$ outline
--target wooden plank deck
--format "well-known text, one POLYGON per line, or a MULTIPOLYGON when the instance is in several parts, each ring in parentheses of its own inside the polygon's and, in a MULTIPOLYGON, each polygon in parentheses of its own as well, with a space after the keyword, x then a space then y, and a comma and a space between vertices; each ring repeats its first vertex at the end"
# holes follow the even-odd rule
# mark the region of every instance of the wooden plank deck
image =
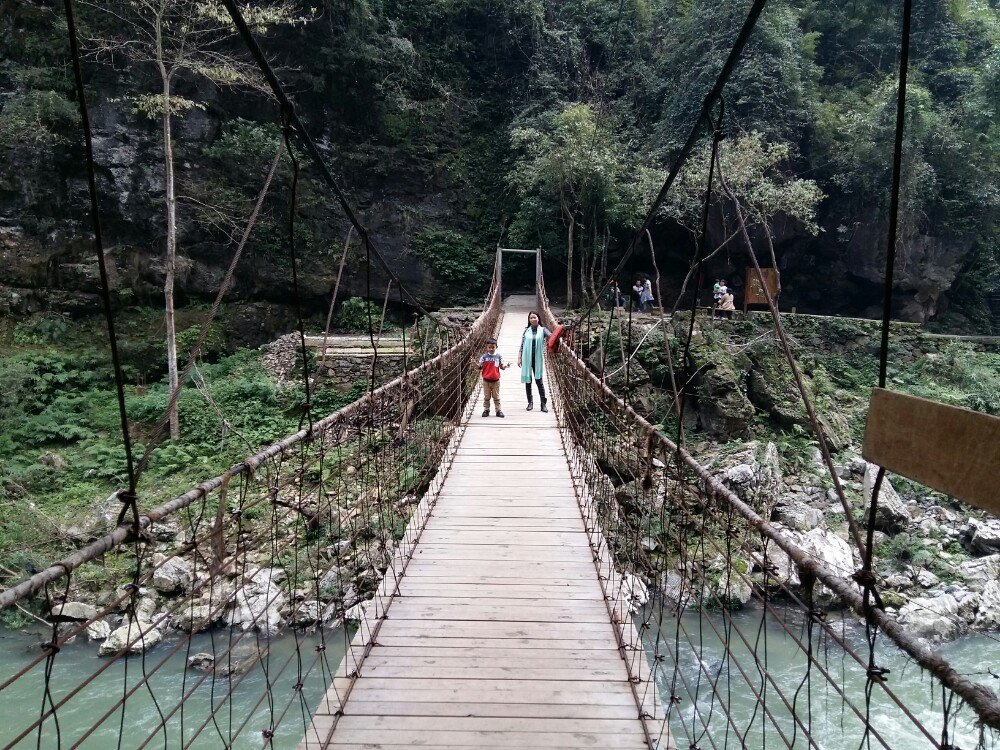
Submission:
POLYGON ((508 303, 497 350, 514 364, 501 378, 501 398, 506 418, 481 417, 481 399, 472 410, 451 467, 402 576, 383 584, 382 591, 390 595, 398 582, 398 594, 374 603, 369 615, 385 614, 369 651, 373 623, 363 623, 299 749, 413 746, 450 748, 649 748, 636 695, 650 694, 649 687, 629 681, 637 666, 646 673, 645 656, 630 635, 631 623, 614 623, 594 561, 594 547, 584 524, 554 414, 535 410, 526 412, 524 391, 516 367, 517 349, 532 298, 521 298, 523 304, 508 303), (619 648, 616 629, 623 632, 631 653, 619 648))

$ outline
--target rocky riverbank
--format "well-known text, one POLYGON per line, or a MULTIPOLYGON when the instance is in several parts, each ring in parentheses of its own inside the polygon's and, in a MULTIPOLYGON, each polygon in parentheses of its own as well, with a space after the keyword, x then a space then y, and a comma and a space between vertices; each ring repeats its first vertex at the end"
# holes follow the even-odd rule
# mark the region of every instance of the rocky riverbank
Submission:
MULTIPOLYGON (((303 573, 277 564, 267 549, 225 559, 221 565, 211 566, 203 553, 192 550, 188 534, 177 522, 168 522, 152 526, 152 541, 142 553, 151 572, 136 591, 134 607, 128 607, 131 582, 93 594, 73 585, 68 600, 55 599, 46 617, 59 624, 60 633, 67 635, 87 623, 78 636, 96 644, 101 656, 114 655, 126 648, 131 653, 141 653, 176 635, 202 633, 216 627, 272 638, 289 628, 312 630, 319 627, 334 628, 360 618, 362 602, 370 596, 388 562, 391 532, 381 546, 343 539, 320 550, 315 567, 303 573)), ((280 534, 294 534, 294 520, 282 520, 280 534)), ((417 498, 408 496, 401 504, 412 508, 417 498)))
MULTIPOLYGON (((1000 629, 1000 521, 986 518, 957 503, 929 495, 904 499, 888 479, 883 482, 876 519, 876 562, 882 600, 910 632, 933 643, 950 640, 968 632, 1000 629)), ((718 455, 712 469, 721 480, 749 504, 769 509, 770 521, 793 541, 833 570, 848 577, 862 566, 855 547, 850 544, 842 505, 828 482, 817 481, 825 468, 816 455, 811 471, 783 476, 775 443, 748 442, 738 451, 718 455)), ((854 508, 868 502, 877 468, 857 455, 841 457, 836 469, 854 508)), ((796 567, 781 551, 771 550, 771 560, 777 569, 776 583, 794 588, 800 586, 796 567)), ((732 584, 727 594, 739 607, 750 601, 750 587, 732 584)), ((821 589, 818 597, 830 604, 834 597, 821 589)))
MULTIPOLYGON (((441 448, 453 430, 449 422, 429 413, 403 424, 389 421, 359 431, 353 424, 312 444, 323 456, 298 455, 293 466, 284 460, 234 482, 225 513, 216 512, 216 493, 144 531, 138 546, 141 574, 139 588, 132 587, 137 549, 131 544, 75 571, 65 592, 60 585, 8 615, 6 624, 18 627, 34 616, 58 622, 60 633, 96 643, 102 655, 116 653, 127 646, 131 652, 145 651, 174 634, 193 634, 225 627, 270 638, 290 627, 304 629, 336 627, 359 616, 359 608, 376 588, 394 547, 436 467, 441 448), (384 472, 395 480, 378 486, 373 472, 384 472)), ((38 496, 18 506, 23 516, 6 516, 0 540, 8 540, 0 567, 8 585, 24 578, 15 566, 29 573, 112 530, 121 506, 114 492, 99 504, 87 497, 84 512, 55 498, 44 506, 38 496), (42 540, 50 523, 57 536, 46 545, 16 546, 28 537, 31 522, 44 528, 30 531, 42 540)), ((213 400, 229 424, 243 422, 240 407, 248 408, 243 394, 295 392, 298 336, 290 333, 263 350, 235 355, 251 369, 252 379, 218 378, 206 382, 224 393, 213 400)), ((155 455, 186 455, 168 489, 160 494, 144 484, 140 507, 152 507, 231 465, 238 457, 220 453, 217 439, 204 443, 217 452, 201 459, 187 443, 163 445, 155 455)), ((334 410, 367 388, 367 373, 359 387, 353 370, 341 378, 331 371, 314 380, 313 401, 334 410)), ((41 453, 37 464, 68 484, 73 478, 71 462, 53 449, 41 453)), ((286 401, 273 399, 249 417, 275 421, 285 416, 286 401)), ((417 339, 415 356, 436 354, 438 340, 424 331, 417 339)), ((398 374, 378 371, 376 386, 398 374)), ((241 427, 239 458, 249 453, 241 427)), ((28 492, 8 479, 0 488, 28 492)), ((278 437, 295 431, 293 422, 278 437)))
MULTIPOLYGON (((674 424, 669 363, 672 358, 678 378, 691 378, 685 427, 690 451, 731 489, 807 551, 847 578, 862 566, 849 537, 846 515, 810 430, 809 418, 766 318, 757 315, 747 320, 698 320, 686 362, 683 344, 689 320, 682 314, 666 325, 641 317, 631 332, 613 322, 592 328, 588 361, 593 370, 606 373, 610 384, 669 433, 674 424), (626 380, 622 364, 630 337, 634 353, 626 380)), ((876 521, 876 568, 882 600, 910 631, 932 643, 950 640, 968 632, 1000 629, 1000 521, 901 477, 890 476, 883 484, 876 521)), ((863 525, 876 469, 859 456, 868 400, 877 360, 877 322, 792 315, 783 317, 807 391, 815 403, 854 519, 863 525)), ((991 341, 962 341, 924 334, 916 325, 893 325, 889 376, 894 389, 993 413, 1000 409, 1000 346, 991 341)), ((778 572, 775 584, 799 587, 797 569, 781 552, 772 550, 771 560, 778 572)), ((720 575, 730 606, 741 607, 751 600, 749 584, 720 575)), ((674 572, 658 583, 665 597, 677 599, 681 577, 674 572)), ((650 538, 647 549, 667 542, 650 538)), ((627 466, 609 474, 629 476, 627 466)))

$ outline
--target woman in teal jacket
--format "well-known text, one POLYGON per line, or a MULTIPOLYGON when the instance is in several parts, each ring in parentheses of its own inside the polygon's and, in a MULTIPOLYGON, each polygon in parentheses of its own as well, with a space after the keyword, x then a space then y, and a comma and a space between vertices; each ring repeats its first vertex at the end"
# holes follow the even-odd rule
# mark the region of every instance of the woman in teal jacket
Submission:
POLYGON ((551 336, 551 332, 543 326, 539 326, 539 315, 535 312, 530 312, 528 318, 528 325, 524 331, 518 358, 518 365, 521 369, 521 382, 525 384, 527 400, 527 410, 533 410, 531 382, 534 378, 539 394, 541 412, 547 412, 547 400, 543 382, 543 369, 545 342, 551 336))

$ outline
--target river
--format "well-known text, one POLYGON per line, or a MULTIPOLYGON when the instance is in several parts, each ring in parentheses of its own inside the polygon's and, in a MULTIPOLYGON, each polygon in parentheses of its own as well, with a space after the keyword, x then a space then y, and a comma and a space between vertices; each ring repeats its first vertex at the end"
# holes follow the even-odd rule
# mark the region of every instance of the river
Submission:
MULTIPOLYGON (((149 680, 150 690, 141 687, 142 659, 133 656, 125 662, 98 658, 96 644, 68 644, 56 657, 50 683, 56 703, 94 670, 110 664, 107 670, 58 710, 61 748, 116 748, 119 728, 123 723, 122 748, 184 748, 263 748, 262 730, 276 725, 273 748, 292 750, 303 736, 304 716, 320 702, 330 671, 335 670, 347 645, 343 630, 326 635, 325 671, 316 665, 318 637, 301 638, 299 645, 304 675, 301 702, 293 687, 298 679, 295 637, 285 636, 271 641, 268 660, 252 667, 234 689, 231 701, 225 700, 231 681, 223 676, 192 687, 204 673, 188 670, 185 691, 194 691, 184 703, 183 728, 179 711, 169 718, 166 739, 149 690, 165 714, 176 708, 185 683, 186 647, 169 656, 177 641, 162 643, 145 655, 147 673, 167 658, 149 680), (138 686, 122 722, 121 709, 113 710, 126 685, 138 686), (268 702, 266 669, 274 681, 273 706, 268 702), (110 716, 87 738, 83 734, 110 709, 110 716), (212 706, 220 707, 213 723, 208 717, 212 706)), ((683 626, 694 638, 701 629, 702 648, 682 647, 676 692, 683 697, 670 722, 678 747, 740 747, 743 733, 750 748, 787 747, 795 734, 795 747, 829 750, 859 750, 862 724, 814 668, 811 687, 803 686, 796 704, 798 715, 816 741, 810 746, 774 688, 768 688, 766 706, 776 719, 766 721, 736 663, 743 664, 756 690, 761 682, 748 649, 732 631, 732 659, 728 663, 711 624, 723 631, 719 615, 706 615, 703 621, 694 614, 684 617, 683 626), (713 692, 731 705, 732 725, 728 720, 713 692)), ((942 714, 940 691, 882 637, 877 665, 889 668, 889 686, 940 741, 942 714)), ((42 666, 1 693, 0 747, 5 747, 37 718, 42 704, 42 666)), ((995 634, 968 635, 940 648, 957 670, 997 690, 1000 682, 989 673, 1000 674, 1000 644, 995 634)), ((766 639, 767 671, 790 700, 805 674, 805 658, 786 631, 769 617, 757 650, 763 654, 766 639)), ((933 746, 878 687, 872 698, 873 724, 891 750, 914 750, 933 746)), ((814 640, 820 662, 863 711, 864 668, 843 655, 828 638, 824 641, 814 640)), ((39 633, 0 632, 0 681, 38 656, 39 633)), ((660 652, 666 655, 657 682, 664 699, 671 694, 675 621, 665 619, 660 630, 660 652)), ((973 750, 979 738, 966 709, 950 727, 950 741, 960 750, 973 750)), ((754 644, 760 624, 759 611, 736 613, 732 624, 754 644)), ((212 637, 219 653, 228 647, 227 633, 196 635, 189 653, 212 652, 212 637)), ((867 654, 863 629, 852 624, 837 624, 836 629, 863 656, 867 654)), ((54 721, 47 721, 41 748, 58 748, 54 721)), ((13 747, 36 748, 37 735, 33 732, 13 747)), ((248 636, 239 658, 256 653, 256 642, 248 636)), ((655 637, 649 634, 645 644, 651 654, 655 647, 655 637)), ((986 748, 1000 748, 995 737, 986 737, 986 748)), ((790 628, 801 638, 801 622, 790 628)), ((873 736, 872 748, 884 746, 873 736)))
MULTIPOLYGON (((815 665, 809 681, 805 682, 807 658, 793 637, 807 644, 802 618, 792 611, 781 615, 789 624, 787 630, 770 614, 762 630, 760 609, 735 613, 729 633, 730 657, 727 661, 721 636, 727 636, 722 618, 716 613, 700 619, 696 612, 684 616, 679 637, 676 620, 665 617, 659 630, 659 652, 664 655, 656 681, 665 702, 672 691, 682 697, 669 722, 678 748, 741 747, 740 736, 750 748, 793 746, 826 750, 858 750, 863 747, 864 724, 815 665), (763 680, 753 658, 753 649, 766 657, 766 671, 773 682, 763 680), (766 704, 774 719, 768 718, 753 693, 767 685, 766 704), (797 726, 778 689, 795 709, 801 723, 797 726), (674 669, 675 638, 680 643, 677 675, 674 669), (816 744, 807 743, 804 737, 806 729, 816 744), (731 722, 721 707, 730 706, 731 722), (687 638, 701 646, 692 647, 687 638)), ((877 637, 875 665, 889 670, 885 683, 939 744, 942 736, 943 716, 941 689, 883 634, 877 637)), ((820 626, 814 626, 813 649, 819 664, 863 715, 866 711, 864 695, 868 652, 865 630, 855 619, 844 621, 830 614, 831 629, 865 662, 860 665, 827 635, 820 636, 820 626)), ((1000 693, 1000 633, 969 634, 940 647, 938 651, 959 673, 1000 693)), ((872 727, 882 737, 870 736, 870 747, 910 750, 935 746, 879 685, 873 688, 870 713, 872 727)), ((981 737, 972 720, 975 715, 955 699, 948 738, 955 750, 974 750, 981 737)), ((648 653, 654 652, 656 628, 650 628, 644 642, 648 653)), ((1000 737, 986 735, 983 748, 1000 748, 1000 737)))
MULTIPOLYGON (((145 654, 148 688, 142 685, 143 658, 135 656, 113 662, 98 656, 96 643, 69 643, 56 655, 50 681, 52 699, 57 703, 78 684, 101 667, 109 667, 57 711, 59 740, 53 720, 47 720, 40 748, 112 750, 118 746, 119 726, 123 727, 121 748, 216 750, 228 746, 238 750, 264 747, 262 731, 275 725, 273 747, 277 750, 293 750, 304 735, 303 713, 307 718, 323 696, 331 672, 336 671, 346 647, 344 630, 327 632, 324 651, 317 651, 319 636, 302 637, 298 642, 290 635, 259 643, 266 657, 256 660, 258 641, 250 634, 234 647, 233 663, 249 659, 256 663, 242 676, 206 678, 196 686, 205 673, 184 668, 189 654, 214 652, 222 654, 229 648, 229 635, 222 631, 194 636, 189 650, 183 645, 172 654, 179 641, 165 641, 145 654), (128 700, 125 718, 116 706, 126 688, 139 688, 128 700), (166 734, 159 730, 161 720, 153 696, 164 714, 170 714, 166 734), (109 710, 111 714, 89 737, 83 735, 109 710), (299 681, 301 656, 302 689, 300 697, 293 687, 299 681), (186 693, 181 720, 178 697, 186 693), (266 687, 269 681, 274 684, 269 703, 266 687)), ((43 700, 44 673, 41 665, 0 693, 0 747, 6 747, 38 718, 43 700)), ((38 657, 39 633, 0 631, 0 682, 38 657)), ((37 748, 37 732, 32 732, 13 747, 37 748)), ((219 657, 224 665, 230 657, 219 657)))

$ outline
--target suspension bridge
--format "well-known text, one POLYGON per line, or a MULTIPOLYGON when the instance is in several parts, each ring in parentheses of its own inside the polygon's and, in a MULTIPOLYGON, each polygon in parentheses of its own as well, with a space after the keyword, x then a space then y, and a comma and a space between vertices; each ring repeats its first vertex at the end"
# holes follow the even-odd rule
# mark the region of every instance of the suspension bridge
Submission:
MULTIPOLYGON (((615 581, 601 574, 599 532, 579 504, 555 414, 524 410, 524 389, 515 375, 501 378, 501 403, 506 405, 506 417, 481 417, 477 397, 466 411, 450 467, 407 565, 383 583, 383 591, 395 595, 368 614, 380 621, 359 631, 301 747, 322 748, 341 745, 520 747, 650 747, 650 738, 641 718, 643 700, 652 701, 656 689, 645 682, 649 672, 626 607, 619 606, 615 581)), ((519 350, 525 321, 537 300, 513 297, 508 299, 498 337, 499 350, 510 358, 519 350)))
POLYGON ((767 741, 825 747, 812 718, 816 693, 836 694, 846 735, 883 747, 950 747, 963 710, 987 749, 995 739, 997 698, 905 633, 887 612, 866 603, 864 581, 793 543, 617 397, 581 359, 580 342, 561 342, 545 365, 551 411, 526 411, 519 377, 502 376, 501 397, 507 417, 481 416, 478 370, 470 363, 495 333, 503 356, 515 358, 529 309, 554 326, 539 263, 537 298, 509 298, 502 310, 499 253, 493 284, 479 320, 466 332, 441 331, 436 344, 409 338, 414 365, 397 379, 155 509, 0 595, 2 606, 40 593, 54 615, 51 638, 0 690, 36 690, 41 710, 13 720, 3 747, 101 747, 116 736, 123 747, 722 747, 767 741), (866 654, 831 614, 850 609, 939 681, 941 732, 894 691, 873 639, 866 654), (113 548, 135 557, 135 577, 117 599, 88 615, 62 618, 57 593, 113 548), (75 685, 59 680, 59 653, 73 638, 118 612, 126 613, 112 656, 75 685), (157 623, 142 614, 144 592, 162 570, 183 559, 189 567, 183 589, 157 623), (122 693, 73 731, 58 716, 77 715, 88 686, 116 664, 122 693), (198 630, 232 624, 213 639, 212 668, 196 673, 185 657, 180 685, 164 689, 159 678, 176 656, 190 657, 198 630), (794 643, 801 662, 793 675, 771 672, 761 634, 766 625, 794 643), (352 605, 346 581, 324 584, 331 563, 347 567, 377 583, 362 605, 352 605), (150 557, 151 535, 169 517, 182 522, 185 541, 170 554, 150 557), (646 602, 641 578, 655 582, 680 574, 679 599, 646 602), (750 587, 759 613, 749 624, 726 604, 739 584, 750 587), (358 625, 334 637, 320 624, 323 607, 358 625), (237 712, 234 702, 255 681, 264 683, 252 711, 237 712), (126 719, 144 693, 152 698, 137 732, 126 719), (672 552, 652 561, 642 540, 655 534, 672 552), (753 695, 753 713, 735 711, 733 697, 753 695), (252 658, 234 670, 234 654, 249 643, 252 658), (849 661, 867 677, 852 686, 844 665, 849 661), (283 632, 295 646, 287 656, 274 651, 283 632), (303 686, 318 679, 326 693, 308 695, 303 686), (795 568, 798 584, 780 571, 795 568))
MULTIPOLYGON (((684 447, 685 374, 675 373, 676 441, 643 418, 594 371, 590 335, 562 340, 545 361, 551 411, 524 411, 517 377, 500 379, 506 418, 480 416, 478 370, 471 364, 495 334, 504 357, 515 358, 528 309, 551 329, 556 325, 537 252, 535 297, 503 299, 503 249, 499 249, 480 317, 467 329, 431 324, 402 331, 399 377, 375 387, 379 343, 371 330, 372 376, 365 396, 328 416, 312 414, 305 329, 298 321, 305 402, 300 430, 156 507, 137 490, 146 459, 133 462, 102 243, 95 163, 71 2, 66 0, 67 20, 85 139, 94 231, 129 467, 116 526, 105 535, 0 593, 0 609, 40 599, 50 627, 43 645, 0 679, 0 699, 26 694, 38 711, 11 713, 0 732, 3 748, 160 747, 590 747, 699 748, 776 746, 917 748, 996 747, 1000 718, 998 697, 908 633, 881 602, 872 544, 880 484, 887 466, 996 513, 995 493, 983 479, 996 464, 996 421, 894 398, 892 411, 915 424, 928 412, 954 436, 959 466, 926 476, 927 446, 902 447, 873 427, 868 458, 883 458, 863 531, 844 497, 808 392, 800 390, 850 529, 854 564, 837 566, 769 522, 767 510, 739 498, 684 447), (86 609, 66 604, 74 581, 93 575, 109 554, 128 558, 133 574, 114 596, 86 609), (929 706, 915 707, 896 690, 885 660, 890 649, 912 661, 932 686, 929 706), (83 636, 99 638, 107 658, 70 679, 62 670, 70 643, 83 636), (778 633, 797 657, 789 669, 772 669, 767 633, 778 633), (750 617, 734 612, 735 589, 749 591, 750 617), (100 703, 91 702, 93 686, 103 681, 119 688, 100 703), (814 714, 820 700, 838 705, 834 723, 814 714), (149 592, 172 580, 165 607, 149 592), (158 541, 167 522, 179 527, 166 543, 158 541), (206 639, 208 668, 194 667, 206 639), (664 591, 648 600, 645 581, 664 591), (251 706, 236 704, 249 691, 251 706)), ((287 154, 297 137, 363 243, 369 276, 376 266, 404 300, 420 309, 357 218, 233 1, 221 0, 278 101, 287 154)), ((621 273, 705 125, 723 138, 715 106, 765 3, 756 1, 661 190, 618 265, 621 273)), ((879 384, 884 389, 896 224, 890 230, 879 384)), ((241 244, 176 390, 176 400, 238 261, 241 244)), ((295 186, 302 167, 294 157, 288 245, 295 280, 295 186)), ((799 376, 773 300, 767 297, 777 334, 795 378, 799 376)), ((692 299, 686 348, 697 330, 696 301, 692 299)), ((590 308, 575 322, 578 333, 596 320, 590 308)), ((903 144, 899 125, 894 156, 897 172, 903 144)), ((714 150, 704 212, 713 190, 714 150)), ((895 433, 920 432, 897 420, 895 433)), ((747 237, 749 261, 761 273, 747 237)))

